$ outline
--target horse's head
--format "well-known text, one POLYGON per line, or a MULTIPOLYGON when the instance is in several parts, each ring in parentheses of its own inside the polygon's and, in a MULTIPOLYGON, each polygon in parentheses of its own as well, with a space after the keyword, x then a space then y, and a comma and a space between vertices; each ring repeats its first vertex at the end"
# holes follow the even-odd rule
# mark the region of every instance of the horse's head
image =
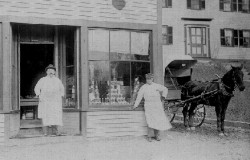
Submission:
POLYGON ((235 67, 231 66, 232 68, 232 77, 234 82, 234 86, 235 85, 240 89, 238 90, 243 91, 245 88, 243 78, 244 75, 242 71, 243 65, 239 66, 241 67, 235 67))

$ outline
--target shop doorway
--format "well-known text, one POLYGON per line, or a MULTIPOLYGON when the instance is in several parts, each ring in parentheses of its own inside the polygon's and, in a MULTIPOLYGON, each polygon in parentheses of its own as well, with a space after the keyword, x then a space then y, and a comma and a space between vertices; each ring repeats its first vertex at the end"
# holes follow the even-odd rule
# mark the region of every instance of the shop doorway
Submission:
POLYGON ((22 120, 27 123, 27 120, 37 120, 38 112, 37 108, 38 106, 38 99, 35 95, 34 88, 36 84, 40 78, 45 76, 46 74, 44 68, 50 64, 54 64, 54 44, 39 44, 25 43, 21 43, 20 46, 20 111, 21 127, 22 125, 22 120))

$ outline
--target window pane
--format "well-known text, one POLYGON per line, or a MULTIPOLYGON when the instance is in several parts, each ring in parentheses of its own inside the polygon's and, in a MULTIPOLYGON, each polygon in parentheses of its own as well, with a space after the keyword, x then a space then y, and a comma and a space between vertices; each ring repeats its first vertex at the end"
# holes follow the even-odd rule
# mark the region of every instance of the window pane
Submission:
POLYGON ((243 42, 245 47, 249 47, 250 45, 250 31, 243 31, 243 38, 244 36, 243 41, 245 42, 243 42))
POLYGON ((132 59, 139 60, 149 60, 150 47, 149 38, 149 33, 137 32, 131 32, 131 49, 132 59))
POLYGON ((167 35, 163 35, 162 38, 162 44, 164 45, 168 44, 167 39, 167 35))
POLYGON ((196 35, 201 35, 201 28, 196 28, 196 35))
POLYGON ((129 104, 131 99, 131 90, 130 85, 131 87, 130 76, 130 62, 111 62, 111 77, 110 86, 111 90, 110 95, 111 98, 110 99, 111 104, 129 104))
POLYGON ((166 2, 166 0, 162 0, 162 7, 165 8, 167 7, 166 2))
POLYGON ((77 81, 76 72, 76 65, 75 67, 76 61, 75 63, 76 58, 74 48, 74 35, 72 31, 70 31, 66 33, 65 41, 66 39, 66 74, 66 87, 65 85, 66 92, 65 107, 73 107, 73 108, 77 107, 76 104, 77 98, 76 94, 77 86, 76 79, 77 81))
POLYGON ((200 44, 201 44, 201 36, 197 36, 197 42, 195 43, 200 44))
POLYGON ((232 30, 229 30, 225 29, 225 45, 228 46, 232 46, 232 33, 233 35, 232 30))
POLYGON ((206 45, 206 28, 202 28, 202 33, 203 31, 202 35, 203 45, 206 45))
POLYGON ((107 61, 89 61, 89 104, 95 104, 104 105, 109 104, 109 95, 108 97, 109 89, 109 62, 107 61))
POLYGON ((146 74, 150 72, 150 63, 148 62, 132 62, 131 64, 131 68, 132 72, 131 70, 132 75, 131 80, 132 78, 132 93, 131 102, 133 103, 135 100, 137 96, 139 90, 142 85, 146 83, 145 77, 145 73, 146 74))
POLYGON ((162 34, 167 34, 167 26, 165 25, 163 26, 162 27, 162 34))
POLYGON ((227 0, 225 1, 224 2, 224 11, 231 11, 231 0, 227 0))
POLYGON ((198 9, 196 10, 200 9, 200 7, 199 0, 191 0, 191 3, 192 9, 198 9))
POLYGON ((93 30, 89 30, 88 33, 88 39, 89 55, 89 59, 92 60, 108 60, 109 58, 109 31, 107 30, 99 29, 95 29, 93 30))
POLYGON ((249 1, 250 0, 243 0, 242 3, 243 3, 242 6, 242 11, 245 12, 249 12, 249 6, 250 8, 249 1))
POLYGON ((110 55, 112 60, 127 60, 131 59, 130 50, 130 33, 127 31, 110 31, 110 55))

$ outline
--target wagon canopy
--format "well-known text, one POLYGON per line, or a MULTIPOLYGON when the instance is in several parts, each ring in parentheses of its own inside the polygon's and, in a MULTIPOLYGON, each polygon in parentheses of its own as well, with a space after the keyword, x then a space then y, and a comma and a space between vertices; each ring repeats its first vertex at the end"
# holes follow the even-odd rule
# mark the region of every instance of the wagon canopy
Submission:
POLYGON ((187 55, 173 55, 163 54, 163 60, 164 58, 163 65, 163 70, 169 69, 171 71, 172 75, 172 77, 180 77, 191 76, 191 73, 190 68, 197 63, 197 60, 193 59, 191 56, 187 55))

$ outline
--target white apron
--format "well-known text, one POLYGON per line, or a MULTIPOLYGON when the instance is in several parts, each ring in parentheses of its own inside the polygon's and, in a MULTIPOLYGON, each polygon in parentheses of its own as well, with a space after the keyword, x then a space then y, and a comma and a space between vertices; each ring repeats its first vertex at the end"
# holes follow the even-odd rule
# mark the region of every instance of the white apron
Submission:
POLYGON ((168 89, 160 84, 152 83, 151 85, 147 84, 143 85, 140 89, 137 96, 135 104, 136 108, 138 106, 142 98, 144 97, 145 101, 144 107, 145 111, 146 120, 148 125, 148 127, 159 130, 166 130, 172 128, 172 127, 164 111, 163 105, 161 101, 161 96, 166 97, 167 95, 168 89))
POLYGON ((35 87, 35 92, 39 97, 38 114, 38 118, 41 118, 44 126, 55 125, 63 126, 62 119, 62 96, 64 96, 64 88, 61 81, 56 77, 51 77, 53 78, 48 77, 44 77, 40 79, 35 87))

